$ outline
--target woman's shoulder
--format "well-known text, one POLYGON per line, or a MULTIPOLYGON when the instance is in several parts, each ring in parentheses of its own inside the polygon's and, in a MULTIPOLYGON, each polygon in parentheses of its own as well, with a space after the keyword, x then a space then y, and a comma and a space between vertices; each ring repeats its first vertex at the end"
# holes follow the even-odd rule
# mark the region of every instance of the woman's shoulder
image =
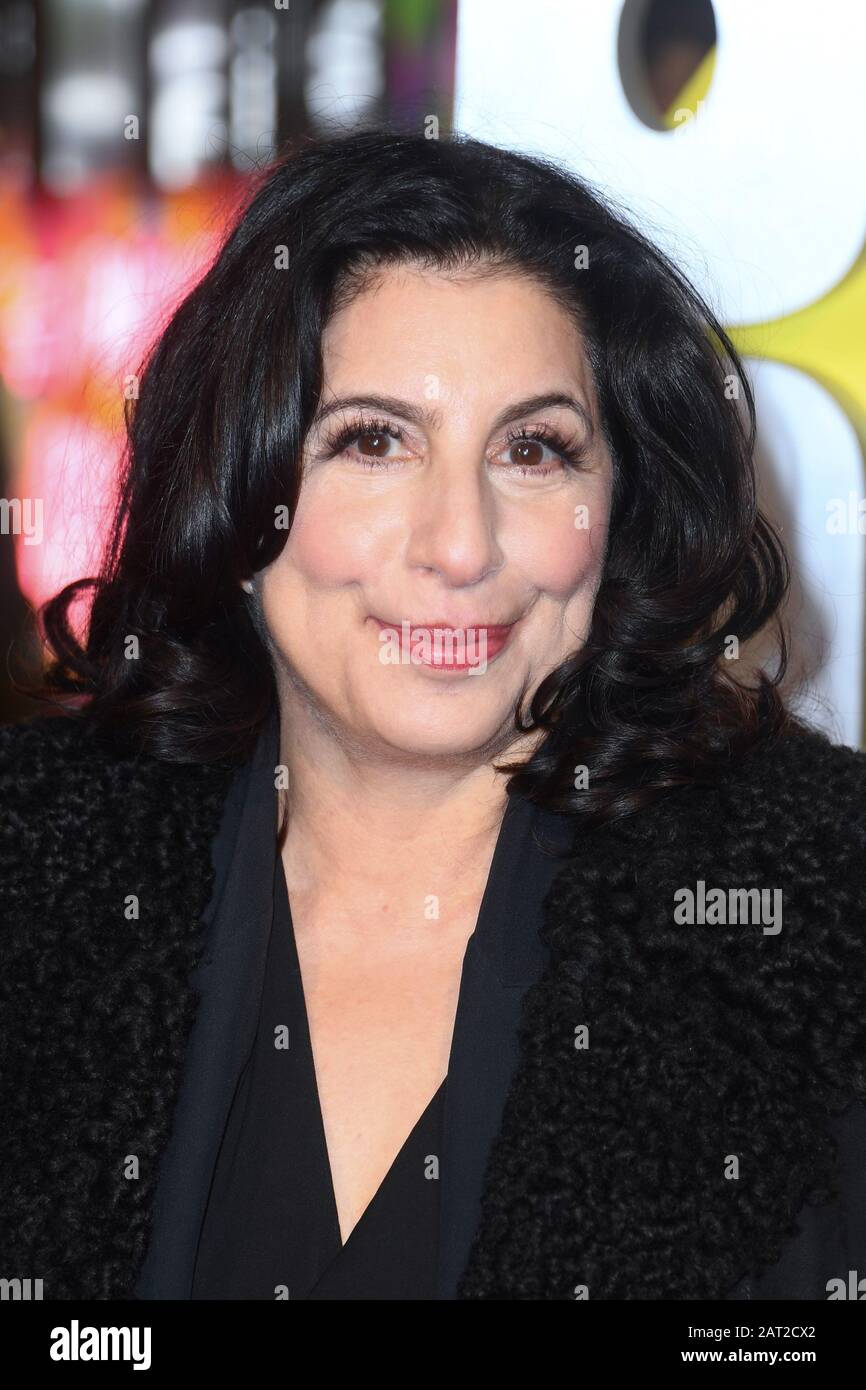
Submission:
POLYGON ((678 835, 692 843, 704 839, 710 847, 739 839, 761 838, 767 846, 790 844, 799 838, 817 837, 840 843, 866 839, 866 751, 834 741, 826 732, 792 717, 784 730, 758 740, 705 777, 701 776, 663 797, 643 815, 632 816, 622 827, 625 837, 645 840, 655 834, 669 841, 678 835))
MULTIPOLYGON (((628 893, 640 893, 645 909, 668 900, 671 885, 681 886, 696 880, 725 887, 778 886, 800 903, 844 905, 861 934, 866 906, 866 752, 832 740, 825 732, 792 718, 785 731, 763 739, 709 774, 672 788, 627 816, 589 828, 575 837, 573 850, 562 870, 553 899, 566 917, 591 891, 597 893, 607 918, 628 893)), ((810 915, 808 935, 814 937, 816 917, 810 915)))
POLYGON ((819 786, 822 774, 830 771, 835 772, 847 779, 862 780, 866 774, 866 751, 835 740, 824 730, 791 715, 783 731, 757 742, 741 761, 738 770, 758 777, 776 775, 782 768, 799 781, 815 776, 819 786))
POLYGON ((8 815, 14 808, 18 815, 37 814, 48 804, 56 808, 72 803, 96 816, 113 798, 113 791, 122 796, 129 788, 129 776, 133 766, 137 767, 139 781, 143 784, 158 778, 159 770, 152 759, 138 759, 122 739, 110 735, 92 719, 61 713, 42 715, 0 728, 0 797, 8 815))
POLYGON ((3 821, 7 828, 23 831, 32 827, 34 834, 47 805, 57 806, 76 798, 93 805, 92 789, 113 757, 104 746, 92 721, 59 713, 36 716, 15 724, 0 726, 0 801, 4 809, 3 821))
POLYGON ((130 726, 106 724, 83 713, 58 711, 0 726, 0 778, 10 787, 91 776, 102 780, 112 772, 134 772, 143 777, 164 778, 201 776, 206 779, 210 771, 216 778, 228 770, 222 766, 168 761, 142 750, 130 726))
POLYGON ((97 731, 93 721, 59 711, 35 716, 10 724, 0 725, 0 775, 7 776, 31 769, 34 776, 43 775, 59 763, 92 757, 97 731))
POLYGON ((735 825, 763 826, 770 837, 818 837, 837 844, 866 839, 866 751, 835 741, 824 731, 793 718, 786 731, 758 744, 733 766, 723 782, 722 796, 725 810, 735 825))
POLYGON ((87 717, 51 713, 0 728, 0 803, 3 807, 1 842, 19 868, 26 844, 37 853, 44 840, 75 861, 85 840, 93 847, 122 837, 133 855, 138 841, 152 836, 156 822, 175 829, 200 823, 206 829, 220 811, 230 772, 221 766, 170 763, 140 751, 121 726, 112 730, 87 717))

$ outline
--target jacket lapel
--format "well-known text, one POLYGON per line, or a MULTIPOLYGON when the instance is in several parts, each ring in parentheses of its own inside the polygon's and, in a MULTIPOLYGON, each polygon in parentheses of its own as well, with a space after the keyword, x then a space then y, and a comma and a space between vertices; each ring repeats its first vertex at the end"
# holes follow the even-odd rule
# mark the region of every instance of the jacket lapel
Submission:
POLYGON ((571 843, 574 831, 572 818, 540 812, 522 797, 510 797, 498 839, 475 930, 465 952, 447 1079, 441 1174, 440 1239, 437 1298, 453 1300, 478 1223, 485 1168, 492 1145, 502 1121, 502 1111, 519 1057, 518 1031, 526 989, 540 978, 548 955, 539 935, 543 899, 562 863, 543 855, 533 837, 542 836, 546 844, 560 850, 571 843))
POLYGON ((275 843, 277 801, 274 778, 278 755, 278 725, 272 718, 261 735, 253 758, 233 781, 213 851, 217 872, 214 892, 206 914, 208 929, 206 953, 193 978, 200 1002, 186 1057, 172 1136, 164 1156, 155 1205, 153 1233, 148 1256, 136 1288, 136 1297, 155 1299, 190 1299, 197 1248, 213 1171, 235 1089, 254 1042, 272 917, 274 875, 278 864, 275 843))

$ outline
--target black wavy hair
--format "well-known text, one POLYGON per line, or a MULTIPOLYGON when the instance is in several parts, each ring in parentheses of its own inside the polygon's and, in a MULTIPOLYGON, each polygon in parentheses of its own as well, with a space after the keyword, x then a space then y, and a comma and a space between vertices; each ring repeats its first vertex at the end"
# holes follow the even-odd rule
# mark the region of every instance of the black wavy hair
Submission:
POLYGON ((777 613, 790 581, 781 539, 757 506, 753 455, 756 429, 753 393, 735 349, 710 307, 673 263, 609 199, 554 161, 517 154, 456 133, 439 139, 374 126, 326 139, 304 139, 261 173, 209 271, 175 311, 141 369, 138 399, 129 403, 121 498, 101 574, 69 585, 45 606, 41 619, 52 656, 43 689, 49 698, 132 735, 141 749, 170 762, 234 761, 246 757, 277 696, 272 666, 253 601, 239 586, 278 556, 288 532, 273 525, 277 507, 296 507, 303 445, 323 387, 322 334, 330 316, 380 267, 404 262, 473 273, 519 272, 536 279, 574 319, 586 344, 614 472, 607 554, 588 639, 515 710, 515 731, 543 730, 529 760, 499 766, 511 774, 507 787, 552 810, 571 810, 594 821, 621 816, 677 785, 712 779, 736 753, 795 724, 778 689, 787 664, 786 636, 777 613), (778 669, 738 680, 724 654, 728 635, 743 643, 773 620, 778 631, 778 669), (79 598, 92 599, 85 633, 77 637, 72 608, 79 598), (139 660, 126 660, 125 639, 139 637, 139 660), (578 765, 588 768, 588 790, 574 787, 578 765), (587 248, 587 265, 578 270, 577 247, 587 248))

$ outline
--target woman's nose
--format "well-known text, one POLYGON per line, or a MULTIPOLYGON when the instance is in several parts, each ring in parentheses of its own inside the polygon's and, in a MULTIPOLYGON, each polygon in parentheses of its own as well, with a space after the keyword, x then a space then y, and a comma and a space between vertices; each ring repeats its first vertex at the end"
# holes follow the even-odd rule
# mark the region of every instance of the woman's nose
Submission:
POLYGON ((453 457, 448 466, 430 468, 410 519, 410 539, 406 561, 414 566, 436 570, 453 586, 474 584, 502 566, 503 555, 498 536, 496 498, 484 473, 475 462, 461 467, 453 457))

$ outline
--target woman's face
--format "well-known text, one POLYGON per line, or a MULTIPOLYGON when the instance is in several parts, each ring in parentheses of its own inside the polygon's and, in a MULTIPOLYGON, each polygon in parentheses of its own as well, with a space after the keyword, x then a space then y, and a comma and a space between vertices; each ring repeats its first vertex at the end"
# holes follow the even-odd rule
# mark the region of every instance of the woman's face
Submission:
POLYGON ((602 569, 610 503, 611 461, 601 433, 596 397, 579 330, 536 282, 513 274, 463 280, 403 266, 385 271, 330 321, 323 339, 325 382, 319 412, 307 438, 299 503, 284 551, 260 576, 261 605, 275 657, 281 703, 302 699, 354 745, 395 754, 444 756, 499 752, 514 741, 514 703, 585 641, 602 569), (576 450, 583 460, 571 467, 561 451, 576 450))

